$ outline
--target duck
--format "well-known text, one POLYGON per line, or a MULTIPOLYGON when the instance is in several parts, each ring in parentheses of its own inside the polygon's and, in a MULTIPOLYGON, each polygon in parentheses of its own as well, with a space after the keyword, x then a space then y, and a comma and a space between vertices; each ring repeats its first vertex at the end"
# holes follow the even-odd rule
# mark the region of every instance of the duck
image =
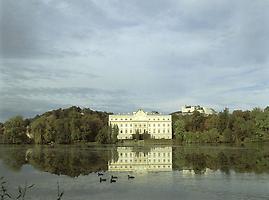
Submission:
POLYGON ((100 172, 98 172, 97 175, 99 176, 103 176, 104 174, 100 172))
POLYGON ((128 174, 128 179, 134 179, 136 177, 129 175, 128 174))
POLYGON ((106 181, 106 179, 105 178, 101 178, 100 176, 100 183, 104 181, 106 181))
POLYGON ((113 176, 112 174, 111 179, 117 179, 119 177, 115 176, 113 176))
POLYGON ((110 181, 110 183, 116 182, 116 180, 111 178, 110 181))

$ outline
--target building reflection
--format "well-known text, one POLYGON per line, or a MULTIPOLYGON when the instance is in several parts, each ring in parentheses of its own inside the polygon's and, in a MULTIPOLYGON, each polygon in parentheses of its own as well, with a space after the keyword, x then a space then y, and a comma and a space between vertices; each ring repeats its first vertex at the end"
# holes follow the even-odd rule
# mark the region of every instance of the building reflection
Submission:
POLYGON ((108 162, 108 171, 112 171, 113 172, 117 171, 121 172, 128 171, 151 172, 164 171, 172 171, 172 148, 171 146, 169 147, 154 147, 147 150, 143 149, 142 150, 138 149, 137 151, 134 147, 117 147, 117 149, 118 157, 108 162))

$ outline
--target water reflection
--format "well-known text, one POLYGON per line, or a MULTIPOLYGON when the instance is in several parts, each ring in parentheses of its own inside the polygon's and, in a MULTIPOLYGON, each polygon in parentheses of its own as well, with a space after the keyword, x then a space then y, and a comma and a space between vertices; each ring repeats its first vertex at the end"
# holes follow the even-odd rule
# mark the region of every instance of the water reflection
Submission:
POLYGON ((133 147, 117 147, 118 158, 116 160, 112 159, 112 160, 108 162, 108 171, 137 171, 141 172, 154 171, 172 171, 172 147, 154 147, 149 149, 149 151, 145 151, 144 149, 140 149, 140 150, 133 147))
POLYGON ((23 165, 30 165, 37 170, 59 175, 66 175, 71 177, 75 177, 81 175, 86 175, 90 173, 99 171, 122 172, 156 172, 177 170, 185 174, 205 174, 218 171, 228 174, 232 171, 239 173, 269 173, 269 145, 245 147, 232 147, 222 146, 214 147, 186 146, 175 147, 169 146, 162 146, 158 147, 154 146, 132 147, 117 147, 113 146, 103 147, 96 146, 92 147, 62 146, 58 146, 53 148, 46 146, 14 146, 2 145, 0 148, 0 159, 5 166, 12 171, 20 171, 23 165))

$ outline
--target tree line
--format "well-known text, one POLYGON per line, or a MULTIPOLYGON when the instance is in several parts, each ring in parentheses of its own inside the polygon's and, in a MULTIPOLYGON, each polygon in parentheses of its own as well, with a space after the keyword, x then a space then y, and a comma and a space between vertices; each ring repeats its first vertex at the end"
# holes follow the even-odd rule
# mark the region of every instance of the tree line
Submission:
POLYGON ((255 108, 251 111, 236 110, 230 113, 227 108, 221 112, 217 114, 209 115, 205 115, 200 113, 196 111, 191 115, 173 114, 173 130, 174 136, 177 141, 185 143, 238 143, 252 141, 269 141, 269 107, 264 108, 266 109, 255 108))
POLYGON ((16 116, 0 124, 0 138, 3 143, 10 143, 17 144, 24 143, 47 144, 51 143, 68 144, 79 142, 89 142, 110 143, 115 143, 117 139, 118 127, 108 127, 108 117, 109 113, 96 111, 86 108, 82 109, 74 106, 66 109, 59 109, 47 112, 41 115, 38 115, 31 119, 24 119, 20 116, 16 116))
MULTIPOLYGON (((17 144, 24 143, 47 144, 53 143, 64 144, 69 144, 79 142, 96 142, 104 144, 116 143, 119 130, 117 126, 112 127, 108 126, 108 117, 109 113, 105 112, 94 111, 88 108, 83 109, 74 106, 66 109, 59 109, 50 111, 30 119, 24 119, 20 116, 16 116, 0 124, 0 143, 10 143, 17 144)), ((184 115, 176 113, 172 115, 173 135, 176 141, 187 143, 237 143, 251 141, 269 141, 269 107, 264 109, 256 108, 250 111, 236 110, 230 113, 227 108, 218 114, 208 115, 201 114, 197 111, 190 115, 184 115)), ((133 139, 141 139, 137 133, 133 135, 133 139)), ((150 136, 145 134, 142 139, 146 139, 150 136)))

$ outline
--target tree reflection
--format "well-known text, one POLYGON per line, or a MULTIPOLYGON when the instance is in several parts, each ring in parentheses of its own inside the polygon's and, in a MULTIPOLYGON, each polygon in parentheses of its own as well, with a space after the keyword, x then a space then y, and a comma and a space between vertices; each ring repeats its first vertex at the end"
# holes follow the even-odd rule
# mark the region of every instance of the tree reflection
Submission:
POLYGON ((173 170, 181 170, 188 169, 193 170, 197 174, 202 174, 206 172, 206 168, 214 171, 219 170, 224 173, 228 174, 233 171, 240 173, 269 173, 269 148, 265 145, 253 148, 255 147, 213 147, 203 148, 199 147, 195 148, 186 147, 178 148, 174 148, 173 155, 173 170))
POLYGON ((27 148, 25 147, 14 145, 14 146, 12 145, 7 148, 1 148, 0 153, 0 159, 4 161, 2 162, 10 169, 14 171, 20 171, 22 166, 27 163, 26 159, 25 158, 27 148))
MULTIPOLYGON (((6 167, 14 171, 19 171, 23 165, 30 164, 36 169, 54 174, 75 177, 81 175, 86 175, 93 172, 108 170, 108 164, 115 163, 125 162, 127 158, 119 156, 119 151, 122 147, 109 146, 105 147, 98 146, 86 147, 79 147, 67 145, 57 146, 53 148, 48 146, 43 146, 39 145, 33 146, 15 146, 5 145, 0 147, 0 159, 6 167)), ((240 173, 269 173, 269 146, 265 144, 261 146, 233 147, 222 146, 210 147, 192 146, 170 147, 172 156, 171 163, 173 160, 173 170, 190 170, 197 174, 203 174, 210 170, 216 171, 218 170, 227 174, 233 171, 240 173)), ((156 148, 142 147, 133 147, 131 148, 124 148, 124 157, 129 150, 135 157, 130 157, 130 165, 137 165, 140 158, 144 162, 153 164, 156 148), (143 159, 138 156, 144 154, 143 159)), ((156 157, 156 163, 159 158, 156 157)), ((156 152, 156 156, 160 153, 156 152)), ((160 154, 162 156, 162 150, 160 154)), ((162 161, 165 159, 159 159, 162 161)))
POLYGON ((36 146, 33 150, 31 157, 30 155, 29 163, 36 168, 40 170, 49 172, 54 174, 61 175, 61 174, 66 175, 73 177, 81 175, 86 175, 90 173, 102 170, 103 171, 107 170, 107 163, 110 158, 111 160, 111 154, 110 150, 95 151, 91 151, 87 148, 78 148, 67 146, 60 147, 54 148, 50 148, 42 146, 36 146))

